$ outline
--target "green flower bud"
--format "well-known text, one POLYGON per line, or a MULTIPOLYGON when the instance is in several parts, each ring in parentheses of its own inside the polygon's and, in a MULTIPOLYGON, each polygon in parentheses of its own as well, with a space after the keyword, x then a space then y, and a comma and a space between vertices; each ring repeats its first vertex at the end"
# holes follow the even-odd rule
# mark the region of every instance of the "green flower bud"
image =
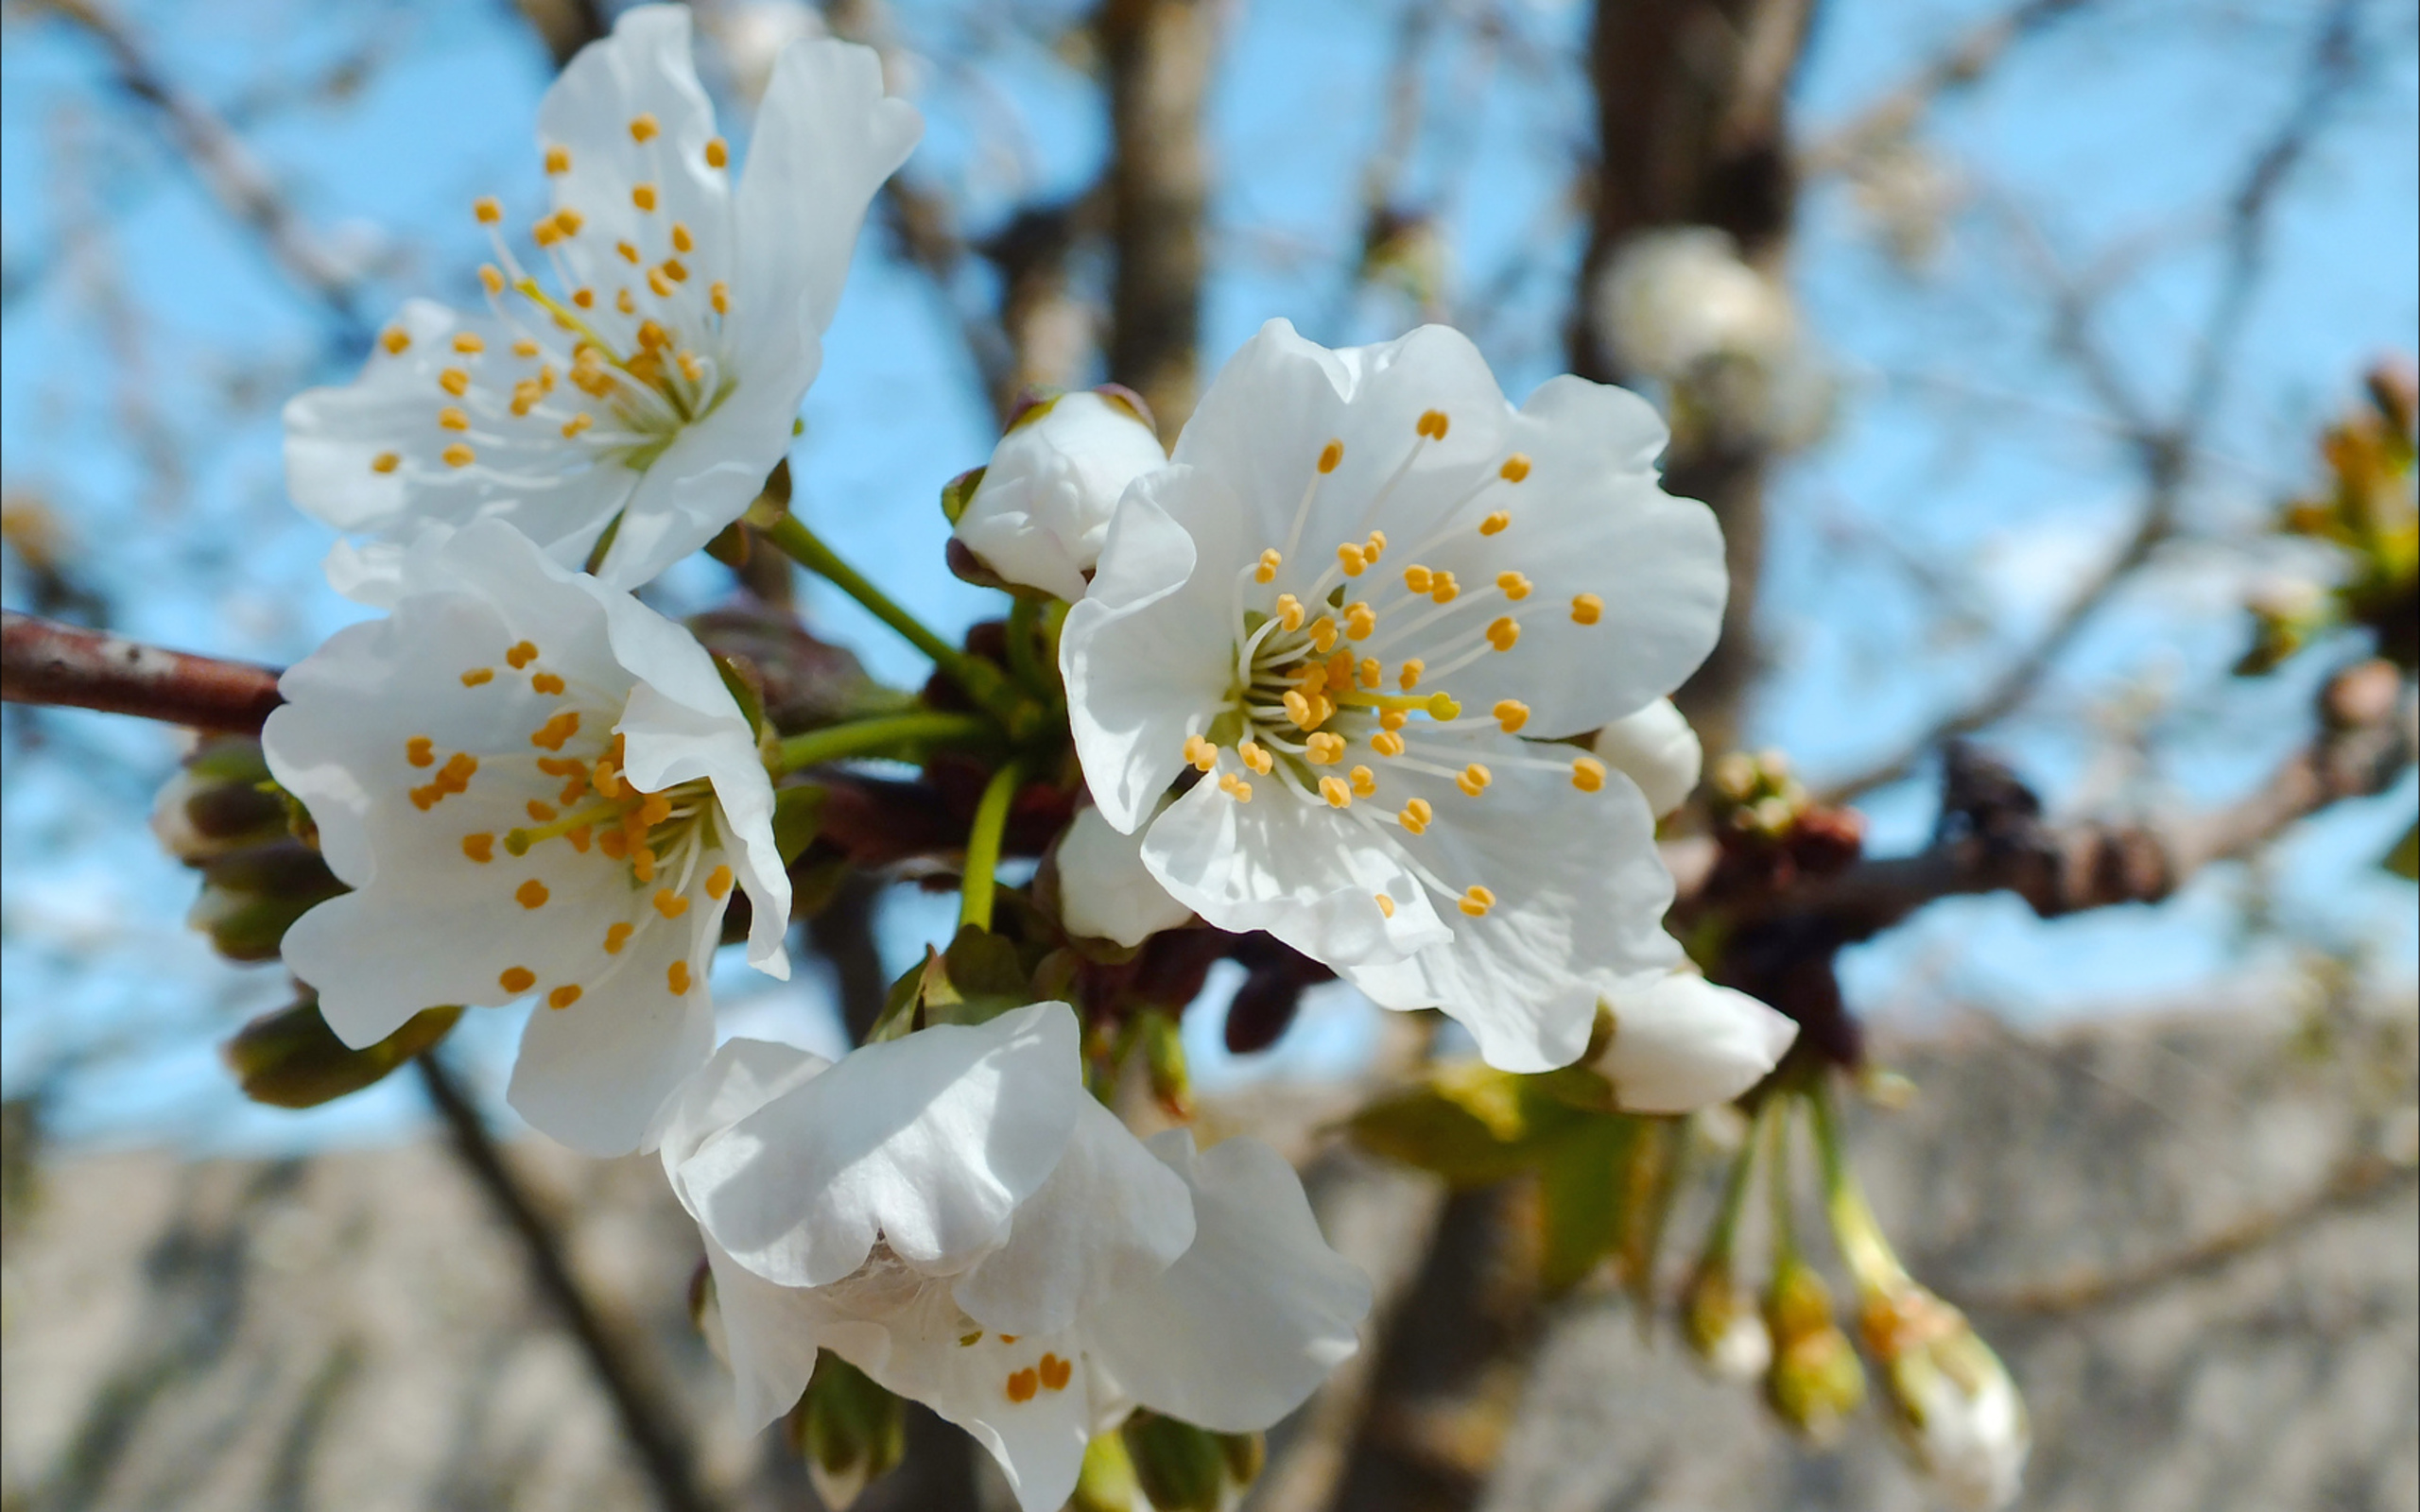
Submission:
POLYGON ((286 928, 311 908, 348 890, 326 867, 317 850, 290 836, 226 853, 200 864, 204 885, 186 919, 189 925, 209 935, 218 953, 237 961, 264 961, 277 958, 286 928))
POLYGON ((906 1403, 833 1352, 822 1349, 804 1395, 784 1422, 790 1443, 804 1457, 811 1483, 826 1507, 842 1512, 872 1481, 894 1468, 905 1454, 906 1403))
POLYGON ((199 744, 156 796, 150 822, 154 833, 166 851, 191 866, 238 850, 280 839, 287 833, 286 810, 275 791, 257 739, 225 736, 210 738, 199 744))
POLYGON ((1219 1512, 1227 1502, 1228 1454, 1219 1435, 1183 1421, 1140 1409, 1130 1418, 1120 1431, 1137 1482, 1154 1512, 1219 1512))
POLYGON ((252 1020, 221 1048, 248 1098, 268 1105, 296 1108, 315 1107, 374 1084, 404 1063, 441 1041, 461 1017, 459 1005, 433 1007, 416 1015, 388 1038, 361 1050, 346 1046, 325 1023, 315 994, 286 1008, 252 1020))
POLYGON ((1076 1488, 1068 1504, 1068 1512, 1133 1512, 1136 1500, 1141 1494, 1132 1463, 1119 1433, 1112 1432, 1095 1436, 1088 1444, 1076 1488))
POLYGON ((1772 1337, 1752 1295, 1737 1283, 1727 1262, 1711 1258, 1695 1272, 1683 1303, 1683 1330, 1689 1347, 1714 1374, 1725 1380, 1752 1382, 1765 1373, 1772 1358, 1772 1337))
POLYGON ((2016 1498, 2031 1443, 2030 1425, 2020 1394, 2004 1366, 1957 1309, 1911 1282, 1890 1292, 1876 1291, 1866 1297, 1861 1323, 1868 1346, 1881 1366, 1896 1436, 1916 1466, 1934 1479, 1953 1503, 1970 1512, 1996 1512, 2016 1498))
POLYGON ((1849 1414, 1862 1403, 1865 1393, 1864 1370, 1847 1335, 1835 1324, 1829 1289, 1820 1275, 1801 1261, 1784 1260, 1765 1297, 1765 1312, 1773 1355, 1764 1382, 1769 1404, 1793 1430, 1819 1444, 1836 1439, 1849 1414))

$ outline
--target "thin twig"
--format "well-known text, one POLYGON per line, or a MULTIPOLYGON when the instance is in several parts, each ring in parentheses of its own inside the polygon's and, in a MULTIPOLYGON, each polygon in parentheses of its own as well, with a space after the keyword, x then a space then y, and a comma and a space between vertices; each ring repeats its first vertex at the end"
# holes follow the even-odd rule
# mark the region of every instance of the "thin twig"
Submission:
POLYGON ((699 1486, 679 1411, 647 1377, 623 1342, 617 1340, 569 1268, 555 1230, 506 1162, 478 1113, 432 1052, 415 1061, 431 1101, 446 1124, 457 1158, 520 1241, 530 1278, 574 1336, 612 1404, 661 1506, 668 1512, 714 1512, 717 1503, 699 1486))
POLYGON ((1875 147, 1906 136, 1927 111, 1944 96, 1976 86, 2019 42, 2083 9, 2090 0, 2028 0, 1974 26, 1900 84, 1873 100, 1853 118, 1803 149, 1797 157, 1801 173, 1809 178, 1845 171, 1875 147))
POLYGON ((270 711, 280 703, 276 668, 178 652, 14 611, 0 611, 0 697, 12 702, 71 706, 129 714, 217 732, 257 733, 270 711))

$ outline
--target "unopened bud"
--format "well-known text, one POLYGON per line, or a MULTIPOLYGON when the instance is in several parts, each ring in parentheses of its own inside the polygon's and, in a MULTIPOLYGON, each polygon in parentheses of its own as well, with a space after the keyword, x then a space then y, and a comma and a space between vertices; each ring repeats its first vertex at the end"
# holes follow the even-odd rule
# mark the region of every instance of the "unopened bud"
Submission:
POLYGON ((1918 1286, 1906 1285, 1893 1292, 1872 1294, 1865 1302, 1862 1323, 1868 1345, 1881 1366, 1896 1435, 1913 1461, 1936 1481, 1956 1505, 1973 1512, 1996 1512, 2016 1497, 2031 1443, 2030 1426, 2021 1397, 2003 1364, 1957 1309, 1918 1286))
POLYGON ((1848 1337, 1834 1322, 1830 1291, 1819 1274, 1802 1262, 1789 1260, 1779 1267, 1765 1299, 1766 1321, 1772 1336, 1772 1359, 1765 1379, 1768 1403, 1794 1430, 1818 1444, 1831 1441, 1865 1397, 1864 1370, 1848 1337))
POLYGON ((1179 1121, 1190 1121, 1195 1110, 1188 1067, 1177 1020, 1173 1015, 1153 1008, 1139 1015, 1135 1022, 1135 1036, 1142 1054, 1144 1067, 1154 1099, 1168 1116, 1179 1121))
POLYGON ((1145 1410, 1137 1410, 1120 1430, 1137 1484, 1155 1512, 1219 1512, 1227 1498, 1228 1458, 1219 1435, 1180 1420, 1145 1410))
POLYGON ((1141 1494, 1133 1467, 1120 1433, 1114 1431, 1094 1436, 1088 1444, 1076 1486, 1068 1503, 1068 1512, 1132 1512, 1141 1494))
POLYGON ((1772 1337, 1752 1296, 1736 1281, 1728 1263, 1709 1257, 1694 1276, 1685 1299, 1683 1320, 1685 1335, 1691 1349, 1717 1377, 1734 1381, 1754 1381, 1764 1374, 1772 1358, 1772 1337))
POLYGON ((271 1106, 295 1108, 315 1107, 370 1086, 442 1040, 461 1016, 459 1005, 434 1007, 415 1015, 387 1039, 358 1050, 344 1044, 325 1022, 315 995, 284 1009, 254 1019, 222 1047, 222 1054, 249 1099, 271 1106))
POLYGON ((186 919, 189 925, 209 935, 216 950, 233 960, 264 961, 278 956, 285 929, 313 906, 348 890, 326 867, 319 852, 295 838, 284 838, 223 854, 201 864, 203 886, 186 919))
POLYGON ((784 1421, 792 1447, 803 1455, 810 1480, 824 1505, 838 1512, 846 1508, 870 1483, 896 1466, 904 1455, 906 1414, 904 1401, 836 1354, 822 1350, 804 1397, 784 1421))
POLYGON ((151 828, 164 849, 182 861, 193 866, 236 850, 275 840, 288 833, 285 804, 267 785, 272 780, 256 738, 226 736, 204 740, 160 790, 152 810, 151 828))

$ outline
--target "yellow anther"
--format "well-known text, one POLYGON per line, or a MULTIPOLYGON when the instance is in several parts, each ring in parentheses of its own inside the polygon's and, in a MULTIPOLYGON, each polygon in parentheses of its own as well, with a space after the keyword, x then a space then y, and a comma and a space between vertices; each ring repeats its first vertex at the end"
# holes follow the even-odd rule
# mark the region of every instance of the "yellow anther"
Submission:
POLYGON ((616 242, 616 250, 627 263, 636 266, 641 261, 641 257, 636 246, 626 240, 616 242))
POLYGON ((1493 536, 1505 530, 1512 522, 1509 512, 1499 510, 1490 514, 1483 519, 1478 528, 1482 536, 1493 536))
POLYGON ((574 304, 583 310, 594 308, 596 296, 594 290, 585 286, 573 291, 571 298, 574 304))
POLYGON ((1374 632, 1378 617, 1372 606, 1365 602, 1356 602, 1345 609, 1344 629, 1347 636, 1357 640, 1369 638, 1374 632))
POLYGON ((666 329, 658 321, 650 318, 641 322, 636 332, 636 338, 642 350, 650 352, 672 346, 672 339, 666 329))
POLYGON ((631 192, 631 199, 635 208, 644 213, 650 213, 656 208, 657 195, 654 185, 642 183, 633 186, 631 192))
POLYGON ((1324 692, 1329 682, 1329 670, 1326 662, 1307 662, 1300 669, 1297 686, 1306 698, 1315 696, 1324 692))
POLYGON ((500 987, 506 991, 516 994, 527 991, 536 984, 535 973, 524 967, 513 966, 501 972, 498 979, 500 987))
POLYGON ((582 994, 581 987, 574 984, 566 984, 550 990, 545 1000, 549 1008, 559 1010, 568 1008, 579 1001, 582 994))
POLYGON ((551 821, 559 816, 559 810, 540 799, 529 799, 524 807, 533 821, 542 824, 551 821))
POLYGON ((1404 570, 1403 580, 1407 589, 1412 593, 1423 594, 1428 593, 1432 585, 1432 574, 1425 565, 1413 564, 1404 570))
POLYGON ((408 789, 408 797, 418 810, 426 812, 443 797, 442 790, 434 784, 408 789))
POLYGON ((544 160, 544 171, 550 175, 559 175, 568 172, 571 166, 571 156, 567 148, 558 146, 546 147, 544 160))
POLYGON ((1290 720, 1299 728, 1307 730, 1315 727, 1311 702, 1300 690, 1288 690, 1282 696, 1282 702, 1290 720))
POLYGON ((721 168, 726 166, 729 160, 728 147, 723 139, 717 137, 709 140, 704 148, 704 160, 710 167, 721 168))
POLYGON ((1485 633, 1489 644, 1498 652, 1510 651, 1517 642, 1520 632, 1518 624, 1512 616, 1500 616, 1489 625, 1485 633))
POLYGON ((674 283, 685 282, 689 274, 685 266, 676 258, 667 258, 660 266, 661 272, 674 283))
POLYGON ((411 339, 408 333, 399 328, 389 328, 380 338, 380 344, 390 356, 400 354, 409 347, 411 339))
POLYGON ((1508 698, 1497 702, 1494 707, 1492 713, 1505 733, 1517 733, 1526 724, 1530 712, 1528 706, 1519 700, 1508 698))
POLYGON ((510 408, 514 417, 526 417, 544 397, 542 386, 534 380, 524 379, 515 385, 510 408))
POLYGON ((455 406, 445 406, 440 410, 438 421, 440 427, 458 432, 467 431, 470 424, 470 418, 465 410, 455 406))
POLYGON ((575 210, 565 207, 555 212, 550 222, 564 238, 576 236, 584 225, 584 218, 575 210))
POLYGON ((562 695, 565 689, 564 679, 559 675, 549 672, 542 672, 533 675, 531 681, 533 691, 543 695, 562 695))
POLYGON ((631 848, 631 862, 634 878, 642 884, 652 881, 658 860, 651 849, 641 846, 631 848))
POLYGON ((393 452, 382 452, 373 457, 371 464, 372 471, 381 473, 392 473, 399 468, 401 460, 400 455, 393 452))
POLYGON ((491 833, 478 833, 463 835, 460 846, 465 856, 473 862, 483 864, 492 862, 493 855, 494 835, 491 833))
POLYGON ((1314 765, 1333 765, 1341 760, 1345 747, 1345 741, 1335 733, 1312 733, 1306 737, 1306 760, 1314 765))
POLYGON ((460 680, 465 687, 476 687, 493 680, 494 675, 493 668, 481 667, 468 670, 460 674, 460 680))
POLYGON ((543 906, 548 900, 549 892, 542 882, 533 878, 524 882, 515 891, 514 898, 525 909, 535 910, 543 906))
POLYGON ((1010 1373, 1005 1379, 1004 1390, 1009 1400, 1020 1404, 1032 1400, 1037 1394, 1039 1387, 1039 1369, 1029 1367, 1010 1373))
POLYGON ((1383 918, 1390 919, 1393 917, 1396 905, 1391 896, 1384 893, 1374 894, 1375 901, 1383 918))
POLYGON ((475 354, 482 352, 485 347, 484 340, 475 333, 465 331, 456 334, 452 339, 452 347, 458 353, 475 354))
POLYGON ((1326 776, 1320 779, 1319 789, 1322 797, 1330 806, 1340 809, 1349 807, 1353 799, 1352 792, 1345 780, 1333 776, 1326 776))
POLYGON ((1581 791, 1593 793, 1600 790, 1605 782, 1606 767, 1593 757, 1582 756, 1573 760, 1571 779, 1574 786, 1581 791))
POLYGON ((1531 461, 1525 454, 1515 453, 1508 456, 1499 469, 1499 476, 1505 481, 1517 484, 1525 480, 1530 471, 1531 461))
POLYGON ((1592 626, 1599 622, 1603 610, 1603 602, 1598 594, 1584 593, 1574 596, 1571 608, 1571 617, 1574 622, 1583 626, 1592 626))
POLYGON ((1433 809, 1426 800, 1415 798, 1408 801, 1397 816, 1402 827, 1415 835, 1423 833, 1433 817, 1433 809))
POLYGON ((727 284, 717 280, 709 287, 710 301, 713 308, 718 316, 728 313, 729 299, 727 284))
POLYGON ((482 265, 479 270, 479 277, 483 286, 490 295, 499 295, 505 290, 506 281, 502 271, 492 265, 482 265))
POLYGON ((500 222, 502 215, 502 208, 499 200, 493 197, 483 197, 475 201, 475 215, 481 224, 494 224, 500 222))
POLYGON ((676 354, 676 363, 685 378, 694 383, 702 383, 705 371, 704 363, 694 353, 684 350, 676 354))
POLYGON ((1455 779, 1456 785, 1467 796, 1477 798, 1492 782, 1492 773, 1485 765, 1472 762, 1455 779))
POLYGON ((1199 771, 1208 773, 1216 768, 1218 747, 1199 734, 1187 736, 1184 748, 1184 759, 1199 771))
POLYGON ((710 899, 718 901, 728 894, 734 885, 735 875, 729 865, 718 865, 708 876, 703 886, 710 899))
POLYGON ((455 397, 460 397, 466 392, 471 381, 469 372, 460 369, 447 369, 441 371, 439 385, 442 390, 455 397))
POLYGON ((1517 602, 1529 596, 1532 590, 1532 585, 1523 573, 1509 570, 1498 574, 1495 581, 1498 588, 1509 599, 1517 602))
POLYGON ((1446 436, 1449 425, 1448 417, 1441 410, 1432 409, 1423 413, 1416 425, 1416 433, 1424 437, 1441 440, 1446 436))
POLYGON ((1349 652, 1340 650, 1331 655, 1323 665, 1324 675, 1323 688, 1330 688, 1341 693, 1352 687, 1354 663, 1349 652))
POLYGON ((515 356, 524 359, 534 359, 540 356, 542 349, 537 342, 524 338, 515 342, 511 349, 515 356))
POLYGON ((1331 616, 1322 613, 1318 619, 1312 622, 1308 628, 1308 635, 1315 650, 1323 656, 1334 648, 1339 633, 1339 627, 1331 616))
POLYGON ((659 134, 658 123, 652 113, 643 112, 630 120, 629 130, 633 142, 644 144, 659 134))
POLYGON ((1378 660, 1373 657, 1361 659, 1357 669, 1357 679, 1359 687, 1366 690, 1380 687, 1383 677, 1383 668, 1378 660))
POLYGON ((534 643, 525 639, 509 647, 506 656, 507 663, 516 670, 525 667, 537 659, 541 654, 534 643))
POLYGON ((1431 718, 1441 722, 1454 720, 1461 716, 1461 707, 1449 694, 1441 691, 1430 696, 1424 706, 1431 718))
POLYGON ((593 425, 594 420, 590 414, 583 412, 576 415, 561 426, 561 433, 566 439, 575 438, 593 425))
POLYGON ((1458 580, 1450 571, 1438 571, 1433 576, 1428 596, 1440 606, 1449 603, 1459 596, 1460 591, 1458 580))
POLYGON ((475 451, 470 446, 461 442, 447 446, 440 456, 448 466, 458 468, 469 466, 475 460, 475 451))
POLYGON ((669 298, 673 286, 660 268, 650 268, 646 271, 646 280, 651 292, 658 298, 669 298))
POLYGON ((666 980, 668 990, 675 996, 685 996, 691 988, 691 972, 686 961, 675 961, 667 968, 666 980))
POLYGON ((1401 730, 1409 721, 1409 712, 1399 708, 1389 708, 1381 712, 1380 723, 1383 730, 1390 732, 1401 730))
POLYGON ((1473 885, 1466 888, 1458 904, 1461 911, 1467 916, 1475 919, 1484 917, 1495 903, 1495 897, 1491 890, 1482 885, 1473 885))
POLYGON ((1355 765, 1349 775, 1352 789, 1357 796, 1366 798, 1374 795, 1377 783, 1374 772, 1368 765, 1355 765))
POLYGON ((1321 451, 1317 464, 1319 472, 1323 474, 1332 472, 1340 465, 1343 455, 1343 446, 1340 439, 1331 439, 1321 451))
POLYGON ((596 845, 599 851, 609 859, 619 861, 627 857, 630 850, 630 844, 627 834, 617 827, 601 832, 596 840, 596 845))
POLYGON ((609 925, 602 947, 608 954, 618 954, 634 931, 634 925, 625 921, 609 925))
POLYGON ((563 238, 551 217, 538 220, 531 228, 532 240, 542 249, 551 248, 563 238))
POLYGON ((1381 730, 1369 737, 1370 747, 1380 756, 1391 758, 1400 756, 1406 747, 1406 743, 1400 734, 1392 730, 1381 730))
POLYGON ((646 795, 636 814, 642 826, 649 828, 664 822, 670 816, 672 806, 669 799, 661 792, 646 795))
POLYGON ((660 915, 667 919, 679 918, 686 912, 689 906, 688 899, 668 888, 661 888, 652 896, 651 904, 660 915))
POLYGON ((1292 593, 1282 593, 1275 603, 1276 615, 1283 629, 1288 632, 1298 631, 1302 627, 1305 617, 1305 610, 1298 599, 1292 593))
POLYGON ((550 750, 561 750, 565 742, 579 730, 580 718, 579 712, 567 710, 555 714, 529 737, 532 745, 550 750))
POLYGON ((1219 787, 1238 802, 1249 802, 1253 792, 1251 783, 1236 774, 1230 773, 1220 777, 1219 787))
POLYGON ((1238 753, 1246 767, 1258 774, 1266 775, 1273 769, 1274 758, 1269 750, 1255 742, 1246 739, 1238 746, 1238 753))
POLYGON ((1365 554, 1371 562, 1374 563, 1378 560, 1387 545, 1387 538, 1382 530, 1373 529, 1370 534, 1364 547, 1365 554))
POLYGON ((1347 577, 1357 577, 1368 566, 1367 556, 1360 545, 1347 541, 1337 548, 1337 554, 1341 570, 1347 577))
POLYGON ((1425 663, 1421 659, 1413 658, 1405 660, 1398 671, 1398 684, 1404 691, 1409 691, 1416 687, 1425 669, 1425 663))
POLYGON ((676 251, 684 254, 694 250, 695 239, 684 224, 675 221, 671 232, 671 240, 676 251))

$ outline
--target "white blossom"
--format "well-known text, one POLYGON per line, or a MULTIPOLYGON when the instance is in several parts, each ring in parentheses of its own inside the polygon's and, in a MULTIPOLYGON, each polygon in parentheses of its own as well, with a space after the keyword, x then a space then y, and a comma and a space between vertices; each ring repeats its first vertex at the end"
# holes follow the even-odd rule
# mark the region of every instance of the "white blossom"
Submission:
POLYGON ((488 309, 469 316, 424 300, 406 303, 353 385, 302 393, 285 409, 288 488, 303 511, 337 528, 407 545, 428 524, 507 518, 565 565, 579 566, 611 536, 597 569, 614 586, 640 585, 738 518, 791 443, 800 400, 816 372, 858 228, 873 193, 913 146, 922 127, 911 106, 884 96, 879 63, 871 50, 827 40, 798 41, 780 55, 735 191, 729 154, 692 64, 686 8, 645 5, 623 13, 611 37, 584 48, 545 94, 538 123, 553 206, 530 230, 543 259, 533 275, 506 244, 496 199, 475 207, 493 235, 497 262, 481 269, 488 309))
POLYGON ((1768 276, 1741 261, 1731 235, 1714 227, 1667 227, 1638 234, 1624 242, 1599 276, 1591 305, 1597 337, 1625 371, 1671 383, 1683 380, 1706 362, 1728 355, 1772 366, 1793 351, 1797 338, 1795 311, 1786 292, 1768 276))
POLYGON ((396 565, 388 617, 346 628, 285 674, 262 743, 271 772, 311 813, 329 868, 354 890, 310 910, 285 936, 285 964, 317 990, 327 1022, 349 1045, 372 1044, 433 1005, 495 1005, 536 995, 510 1090, 511 1104, 540 1130, 594 1154, 636 1148, 667 1096, 712 1048, 711 959, 735 886, 752 902, 751 965, 783 977, 790 889, 771 833, 772 791, 752 730, 704 649, 686 632, 621 592, 560 567, 509 524, 490 520, 424 541, 396 565))
POLYGON ((1079 812, 1056 850, 1062 922, 1073 934, 1110 940, 1123 946, 1138 946, 1153 933, 1181 926, 1192 918, 1192 908, 1171 897, 1142 861, 1143 831, 1121 834, 1097 809, 1089 806, 1079 812))
POLYGON ((1797 1037, 1797 1023, 1753 997, 1711 983, 1693 971, 1676 971, 1658 976, 1602 984, 1603 1001, 1614 1020, 1613 1035, 1590 1064, 1613 1083, 1620 1108, 1640 1113, 1678 1113, 1730 1101, 1752 1088, 1772 1070, 1797 1037))
POLYGON ((1628 715, 1676 686, 1713 645, 1726 588, 1719 530, 1705 507, 1664 494, 1652 465, 1666 434, 1651 408, 1628 392, 1564 376, 1512 410, 1467 339, 1433 326, 1384 346, 1330 352, 1273 321, 1239 352, 1209 388, 1167 467, 1137 478, 1119 506, 1090 593, 1068 614, 1060 646, 1073 734, 1093 796, 1111 825, 1144 833, 1143 861, 1175 899, 1228 931, 1269 930, 1392 1008, 1440 1006, 1470 1026, 1489 1061, 1512 1072, 1567 1065, 1586 1047, 1603 979, 1662 974, 1680 955, 1659 926, 1672 885, 1652 845, 1652 815, 1632 780, 1583 750, 1554 743, 1628 715), (1200 780, 1154 818, 1161 797, 1190 765, 1200 780))
POLYGON ((835 1350, 880 1383, 969 1430, 1000 1463, 1025 1512, 1056 1512, 1073 1490, 1087 1441, 1139 1403, 1222 1432, 1263 1429, 1297 1406, 1357 1345, 1355 1329, 1370 1303, 1366 1279, 1324 1245, 1294 1173, 1267 1145, 1238 1138, 1197 1153, 1184 1130, 1140 1142, 1082 1090, 1074 1014, 1057 1003, 1026 1006, 979 1026, 942 1025, 856 1051, 836 1064, 788 1047, 739 1040, 723 1046, 668 1115, 661 1152, 676 1192, 703 1232, 743 1420, 761 1425, 789 1408, 807 1383, 819 1348, 835 1350))
POLYGON ((1694 730, 1669 699, 1660 698, 1598 730, 1590 745, 1598 757, 1631 778, 1640 788, 1659 818, 1678 809, 1696 788, 1702 773, 1703 748, 1694 730))
POLYGON ((1085 391, 1064 394, 1030 406, 1010 425, 954 529, 955 536, 1007 582, 1036 588, 1071 602, 1083 596, 1117 501, 1132 479, 1167 462, 1154 431, 1119 394, 1085 391))

